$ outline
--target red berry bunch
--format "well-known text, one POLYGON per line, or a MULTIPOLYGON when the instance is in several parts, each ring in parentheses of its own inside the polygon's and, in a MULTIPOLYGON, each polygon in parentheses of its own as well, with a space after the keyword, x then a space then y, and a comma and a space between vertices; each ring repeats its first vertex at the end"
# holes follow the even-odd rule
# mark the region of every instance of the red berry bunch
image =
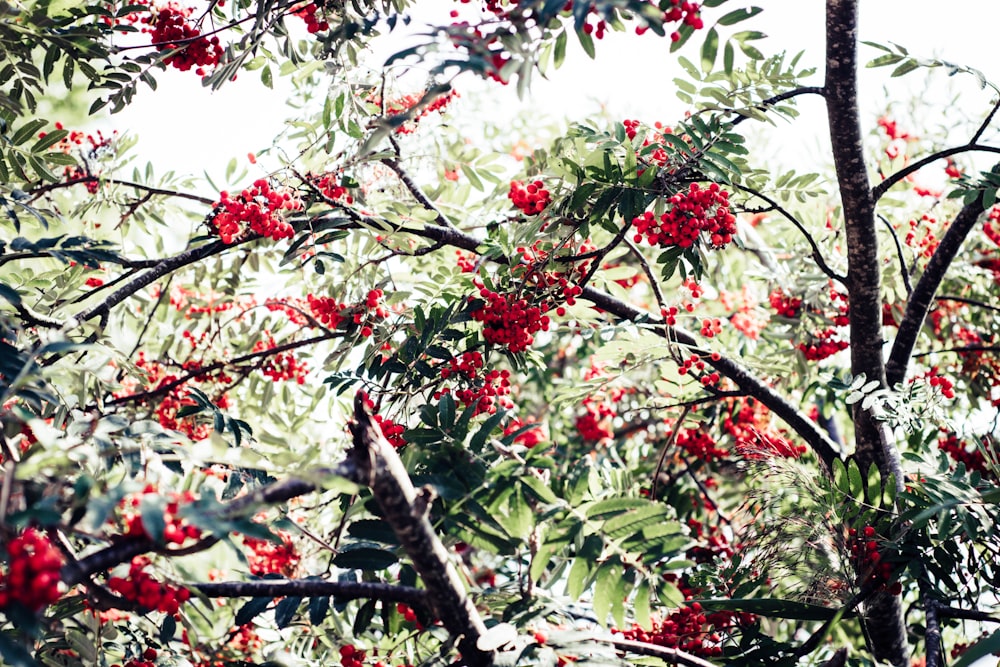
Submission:
POLYGON ((540 331, 548 331, 551 319, 545 314, 542 306, 532 304, 526 299, 513 294, 500 294, 481 285, 479 295, 486 303, 470 312, 470 318, 483 324, 483 336, 489 343, 503 347, 512 353, 524 352, 534 341, 534 335, 540 331))
POLYGON ((695 459, 708 463, 728 459, 729 451, 718 447, 714 438, 702 428, 683 429, 678 432, 676 443, 677 447, 683 450, 695 459))
MULTIPOLYGON (((309 370, 308 365, 296 357, 292 351, 289 350, 264 357, 260 365, 260 372, 274 382, 293 380, 298 384, 304 384, 309 370)), ((255 353, 276 349, 277 345, 269 330, 263 330, 264 337, 256 342, 251 350, 255 353)))
POLYGON ((149 558, 142 556, 138 556, 132 559, 128 573, 126 577, 111 577, 108 582, 108 587, 126 599, 136 602, 144 609, 152 611, 158 611, 173 615, 178 613, 180 605, 190 599, 190 593, 186 588, 174 586, 156 581, 145 569, 150 563, 149 558))
POLYGON ((286 577, 293 577, 297 570, 300 557, 287 532, 279 531, 278 536, 282 542, 278 543, 272 540, 255 538, 244 535, 243 544, 250 551, 247 555, 250 572, 256 576, 262 576, 270 574, 279 574, 286 577))
POLYGON ((789 318, 797 318, 801 312, 802 302, 801 298, 790 296, 780 289, 774 289, 769 296, 769 301, 771 306, 777 315, 789 318))
POLYGON ((308 33, 313 34, 329 30, 329 24, 322 15, 322 8, 314 2, 311 2, 291 11, 292 13, 302 19, 306 24, 308 33))
POLYGON ((447 386, 434 394, 437 400, 444 394, 451 393, 466 407, 475 405, 473 415, 486 414, 495 414, 498 408, 511 409, 514 403, 508 398, 510 394, 510 372, 506 369, 498 371, 494 369, 484 372, 484 361, 479 351, 469 351, 449 360, 440 370, 442 381, 455 377, 464 381, 462 387, 453 391, 447 386))
MULTIPOLYGON (((202 531, 178 515, 181 504, 191 502, 197 498, 190 490, 181 493, 170 492, 168 501, 164 508, 162 516, 165 523, 163 537, 164 543, 180 545, 189 540, 198 540, 202 535, 202 531)), ((121 501, 122 515, 122 520, 124 527, 123 534, 130 537, 145 538, 150 537, 143 524, 140 510, 140 506, 143 496, 157 494, 157 490, 151 485, 147 485, 143 492, 128 496, 121 501)))
POLYGON ((514 442, 522 445, 529 449, 533 448, 537 445, 548 441, 548 437, 544 425, 536 423, 536 419, 532 416, 528 416, 523 420, 517 417, 513 418, 508 426, 504 429, 504 435, 509 435, 525 429, 514 438, 514 442))
POLYGON ((527 215, 535 215, 542 212, 551 202, 551 195, 541 180, 536 180, 526 185, 521 181, 515 180, 510 182, 510 188, 508 196, 514 206, 522 211, 527 215))
POLYGON ((366 651, 359 648, 351 644, 346 644, 339 649, 339 653, 341 657, 340 664, 344 667, 364 667, 364 661, 366 658, 366 651))
POLYGON ((730 212, 728 199, 729 193, 714 183, 704 190, 696 183, 691 183, 687 192, 676 193, 668 201, 670 209, 657 218, 653 213, 648 211, 632 220, 636 230, 633 241, 640 242, 644 238, 652 246, 690 248, 705 234, 710 248, 721 249, 730 243, 736 231, 736 218, 730 212))
POLYGON ((60 573, 63 562, 60 552, 44 534, 32 528, 28 528, 21 534, 11 540, 7 547, 7 553, 9 560, 7 572, 0 574, 0 608, 5 608, 12 603, 19 603, 34 613, 58 600, 65 590, 60 573))
POLYGON ((949 433, 938 439, 938 448, 946 454, 957 463, 963 463, 967 471, 977 471, 986 476, 992 477, 992 472, 982 451, 974 445, 968 445, 954 433, 949 433))
POLYGON ((128 660, 122 665, 115 664, 111 667, 155 667, 158 653, 154 648, 146 648, 143 652, 140 658, 133 658, 128 660))
POLYGON ((247 230, 259 236, 279 240, 292 237, 294 230, 284 219, 283 215, 285 211, 299 210, 303 204, 287 189, 273 190, 266 179, 257 179, 250 188, 242 190, 234 199, 229 193, 224 191, 220 193, 220 200, 215 204, 216 212, 211 222, 223 242, 229 244, 244 237, 247 230))
POLYGON ((347 187, 344 186, 341 177, 333 173, 327 173, 318 177, 311 179, 313 184, 330 200, 341 201, 349 205, 354 203, 354 199, 347 187))
POLYGON ((870 525, 865 525, 860 532, 853 528, 848 530, 849 542, 849 548, 856 567, 864 583, 872 583, 884 588, 892 595, 899 595, 902 589, 899 581, 893 582, 891 586, 887 586, 892 574, 892 567, 890 563, 882 559, 882 555, 879 551, 876 529, 870 525))
MULTIPOLYGON (((695 30, 703 28, 704 23, 700 16, 700 4, 683 0, 670 0, 672 7, 664 12, 663 17, 663 22, 677 22, 679 21, 695 30)), ((679 32, 675 31, 670 36, 673 42, 679 41, 681 36, 679 32)))
POLYGON ((787 458, 797 458, 808 450, 804 445, 796 445, 790 442, 774 427, 769 409, 754 398, 733 399, 729 412, 722 424, 723 429, 733 440, 736 451, 745 459, 762 459, 778 457, 787 458))
POLYGON ((166 57, 164 62, 182 71, 188 71, 193 67, 197 67, 196 73, 202 77, 205 73, 204 67, 213 67, 218 64, 223 54, 217 35, 210 38, 201 37, 198 28, 186 22, 191 10, 180 10, 172 6, 168 6, 161 9, 153 18, 152 42, 161 51, 173 51, 179 48, 180 50, 166 57))
POLYGON ((813 333, 809 342, 799 343, 798 348, 804 355, 807 360, 814 361, 819 361, 827 358, 849 347, 849 342, 838 338, 836 330, 831 328, 827 328, 813 333))
MULTIPOLYGON (((415 132, 421 119, 435 112, 443 113, 452 102, 461 95, 456 91, 452 90, 436 97, 430 102, 415 111, 411 111, 419 104, 426 94, 426 91, 407 95, 386 101, 384 105, 384 111, 387 117, 409 114, 409 118, 397 126, 395 132, 399 134, 411 134, 415 132)), ((366 98, 368 102, 382 108, 381 96, 373 93, 366 98)))
POLYGON ((598 442, 613 437, 613 420, 616 412, 605 402, 592 400, 588 397, 583 403, 585 412, 577 417, 575 421, 575 428, 581 439, 586 442, 598 442))
POLYGON ((343 311, 347 308, 346 304, 341 303, 330 297, 319 297, 309 294, 307 297, 307 301, 311 315, 318 321, 330 329, 337 329, 343 320, 343 311))

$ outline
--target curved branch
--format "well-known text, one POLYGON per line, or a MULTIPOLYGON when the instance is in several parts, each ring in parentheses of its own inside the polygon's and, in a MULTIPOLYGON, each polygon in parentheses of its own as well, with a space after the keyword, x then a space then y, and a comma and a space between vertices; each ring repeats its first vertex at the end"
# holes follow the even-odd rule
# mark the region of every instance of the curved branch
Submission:
MULTIPOLYGON (((189 193, 150 186, 132 181, 110 178, 104 178, 104 183, 129 187, 145 192, 150 195, 161 195, 186 199, 210 206, 214 204, 215 200, 189 193)), ((48 192, 76 185, 103 181, 100 177, 88 175, 38 187, 28 192, 31 196, 29 201, 33 201, 48 192)))
POLYGON ((996 312, 1000 312, 1000 307, 990 305, 981 301, 973 299, 951 295, 940 295, 935 297, 935 301, 952 301, 974 306, 996 312))
MULTIPOLYGON (((581 298, 591 301, 599 308, 623 320, 653 325, 656 331, 668 339, 692 348, 692 352, 702 355, 712 367, 737 384, 744 393, 757 399, 782 420, 800 437, 806 442, 828 469, 832 466, 833 460, 839 458, 838 447, 819 426, 784 397, 770 387, 748 369, 732 359, 722 356, 717 361, 711 359, 711 353, 698 347, 697 340, 693 334, 678 328, 665 327, 662 319, 608 294, 588 286, 583 288, 581 298)), ((479 240, 458 230, 427 224, 422 230, 405 228, 398 231, 425 237, 452 246, 473 252, 481 245, 479 240)), ((507 258, 499 257, 494 261, 506 263, 507 258)))
POLYGON ((908 296, 912 293, 912 286, 910 281, 909 272, 906 265, 903 248, 895 229, 886 217, 879 215, 879 219, 883 222, 890 235, 893 240, 899 264, 901 276, 908 296))
POLYGON ((887 177, 880 183, 872 188, 872 199, 877 202, 891 187, 908 176, 934 161, 965 152, 981 152, 1000 153, 1000 147, 972 143, 946 149, 934 153, 908 165, 899 171, 887 177))
POLYGON ((332 332, 309 338, 282 344, 268 349, 250 353, 230 360, 218 361, 190 372, 172 381, 150 390, 119 397, 105 402, 105 406, 110 406, 145 400, 165 394, 195 378, 212 373, 227 367, 236 366, 249 361, 274 355, 294 349, 331 339, 333 336, 332 332))
MULTIPOLYGON (((334 467, 315 470, 311 479, 291 478, 256 489, 225 504, 218 512, 222 519, 232 519, 255 513, 260 506, 277 504, 316 490, 318 481, 331 476, 343 477, 355 482, 359 482, 356 466, 348 462, 343 462, 334 467)), ((114 543, 85 557, 66 564, 61 571, 61 578, 69 587, 82 582, 90 575, 104 571, 144 553, 151 552, 170 554, 159 550, 161 546, 147 538, 127 538, 114 543)))
POLYGON ((734 183, 736 188, 762 200, 778 212, 796 227, 809 243, 812 251, 812 257, 822 272, 830 278, 836 280, 842 284, 846 284, 846 277, 836 273, 825 261, 815 240, 802 223, 793 215, 773 199, 754 189, 734 183))
POLYGON ((275 597, 298 596, 304 597, 331 596, 346 600, 361 599, 375 599, 392 602, 399 602, 412 606, 427 607, 427 591, 411 587, 377 582, 358 582, 332 581, 317 579, 266 579, 243 582, 223 582, 189 583, 184 585, 212 598, 255 597, 275 597))
MULTIPOLYGON (((801 87, 775 95, 764 100, 758 105, 752 108, 759 110, 765 111, 770 107, 781 102, 801 95, 814 94, 821 96, 825 95, 824 87, 808 86, 806 87, 801 87)), ((747 120, 751 120, 751 116, 740 116, 732 121, 732 125, 735 126, 747 120)))
POLYGON ((918 336, 935 295, 949 268, 965 239, 977 223, 979 216, 984 212, 983 199, 981 193, 974 201, 964 206, 949 227, 914 288, 909 299, 886 365, 886 379, 891 387, 905 379, 910 357, 918 336))

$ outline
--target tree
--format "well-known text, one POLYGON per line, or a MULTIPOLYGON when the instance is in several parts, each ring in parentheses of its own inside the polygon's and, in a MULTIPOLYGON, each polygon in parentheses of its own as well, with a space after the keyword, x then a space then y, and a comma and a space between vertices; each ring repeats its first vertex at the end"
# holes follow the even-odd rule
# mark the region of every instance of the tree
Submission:
POLYGON ((995 444, 1000 385, 995 296, 1000 273, 1000 171, 979 160, 1000 150, 994 125, 1000 90, 973 68, 921 56, 900 46, 857 43, 857 1, 827 0, 824 72, 799 65, 804 56, 767 55, 755 7, 724 1, 487 2, 371 71, 360 64, 364 44, 407 23, 407 3, 259 2, 80 4, 42 0, 5 6, 0 26, 0 194, 7 240, 0 242, 2 433, 0 655, 10 665, 339 663, 343 665, 679 662, 686 665, 886 662, 965 665, 1000 648, 990 602, 997 594, 1000 453, 995 444), (172 68, 219 88, 236 76, 294 74, 300 116, 271 152, 233 163, 224 186, 205 198, 193 179, 127 166, 132 142, 123 135, 86 134, 43 116, 57 108, 75 123, 153 92, 172 68), (464 81, 475 75, 529 95, 532 74, 559 66, 572 39, 597 58, 603 33, 627 29, 669 41, 686 75, 674 83, 691 113, 669 125, 603 117, 562 129, 550 143, 523 149, 511 132, 444 122, 464 81), (945 129, 916 128, 917 113, 865 118, 858 106, 859 48, 888 76, 958 75, 981 85, 945 129), (821 99, 827 109, 833 175, 784 171, 757 161, 756 137, 779 138, 803 95, 821 99))

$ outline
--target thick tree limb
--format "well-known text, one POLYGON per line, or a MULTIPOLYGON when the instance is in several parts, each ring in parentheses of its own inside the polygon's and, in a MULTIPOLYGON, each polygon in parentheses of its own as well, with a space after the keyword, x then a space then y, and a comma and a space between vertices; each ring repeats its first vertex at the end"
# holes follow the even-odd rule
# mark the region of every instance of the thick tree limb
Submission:
POLYGON ((984 209, 982 195, 963 207, 947 230, 908 299, 904 314, 892 346, 886 368, 886 378, 890 387, 904 380, 911 355, 918 336, 936 293, 965 239, 975 226, 984 209))
POLYGON ((427 591, 418 588, 375 582, 353 582, 331 581, 316 579, 268 579, 245 582, 214 582, 185 584, 189 588, 194 589, 209 597, 218 598, 250 597, 325 596, 333 596, 343 599, 375 599, 392 602, 399 602, 412 606, 427 606, 427 591))
MULTIPOLYGON (((881 266, 875 220, 875 201, 868 179, 858 105, 857 74, 858 0, 828 0, 826 6, 826 71, 825 90, 831 143, 845 223, 848 260, 847 282, 849 298, 851 373, 856 376, 862 374, 886 387, 886 376, 883 358, 881 291, 881 266)), ((866 604, 866 623, 873 641, 872 649, 876 659, 901 667, 909 666, 907 633, 898 597, 879 591, 866 604)), ((885 480, 891 472, 902 485, 902 472, 897 451, 889 430, 858 402, 853 409, 855 432, 855 456, 861 469, 866 470, 874 461, 885 480)))
POLYGON ((487 630, 475 606, 469 597, 447 551, 435 532, 428 518, 429 500, 426 489, 419 492, 415 489, 399 457, 365 407, 363 398, 360 394, 355 398, 354 423, 350 424, 354 445, 349 454, 359 472, 369 486, 387 522, 392 528, 426 587, 428 603, 435 615, 456 640, 464 662, 472 667, 486 667, 492 664, 493 652, 479 649, 477 642, 487 630))
POLYGON ((606 639, 598 637, 597 641, 610 643, 618 649, 624 652, 661 658, 667 663, 682 665, 689 667, 716 667, 712 663, 692 654, 676 649, 637 641, 615 638, 606 639))

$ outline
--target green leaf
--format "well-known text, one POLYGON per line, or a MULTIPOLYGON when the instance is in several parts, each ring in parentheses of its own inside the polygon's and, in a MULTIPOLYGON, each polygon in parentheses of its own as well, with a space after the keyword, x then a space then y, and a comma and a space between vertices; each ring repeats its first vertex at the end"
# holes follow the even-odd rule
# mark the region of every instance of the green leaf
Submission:
POLYGON ((863 497, 863 482, 857 462, 853 459, 848 461, 847 470, 850 491, 850 495, 857 500, 863 497))
MULTIPOLYGON (((652 507, 644 508, 614 517, 606 522, 601 529, 611 539, 623 538, 639 532, 646 526, 656 523, 664 522, 671 513, 666 507, 652 507)), ((676 532, 680 532, 679 526, 676 532)))
POLYGON ((719 32, 713 27, 707 32, 701 51, 701 64, 702 70, 706 73, 711 72, 717 56, 719 41, 719 32))
POLYGON ((747 612, 771 618, 781 618, 808 621, 823 621, 831 619, 837 614, 838 610, 817 605, 788 600, 761 598, 740 598, 738 599, 715 599, 697 600, 704 608, 712 610, 723 610, 747 612))
POLYGON ((272 597, 256 597, 247 601, 237 612, 234 619, 234 626, 241 626, 246 624, 269 607, 272 601, 272 597))
POLYGON ((633 609, 635 622, 646 631, 650 631, 652 627, 650 598, 651 600, 651 591, 648 581, 644 580, 636 587, 633 609))
POLYGON ((393 552, 371 547, 359 547, 353 549, 343 550, 333 559, 333 563, 339 567, 346 569, 356 569, 368 571, 376 571, 383 570, 395 564, 399 560, 393 552))
POLYGON ((745 8, 741 8, 733 11, 726 14, 717 21, 718 25, 730 26, 749 19, 761 13, 764 9, 754 6, 745 8))
POLYGON ((330 596, 318 596, 309 598, 308 605, 308 617, 311 625, 319 625, 324 620, 330 609, 330 596))
POLYGON ((303 598, 299 596, 292 596, 281 600, 277 605, 275 609, 275 623, 279 629, 288 627, 294 619, 303 598))
POLYGON ((49 122, 43 119, 33 119, 20 127, 13 135, 10 140, 11 145, 16 146, 20 145, 24 143, 33 136, 43 127, 49 122))
POLYGON ((62 129, 47 133, 45 137, 41 138, 33 144, 30 150, 34 153, 40 153, 44 151, 48 148, 59 142, 69 134, 68 130, 62 129))
POLYGON ((566 30, 563 30, 557 35, 554 48, 554 68, 559 69, 565 60, 567 43, 567 35, 566 30))

